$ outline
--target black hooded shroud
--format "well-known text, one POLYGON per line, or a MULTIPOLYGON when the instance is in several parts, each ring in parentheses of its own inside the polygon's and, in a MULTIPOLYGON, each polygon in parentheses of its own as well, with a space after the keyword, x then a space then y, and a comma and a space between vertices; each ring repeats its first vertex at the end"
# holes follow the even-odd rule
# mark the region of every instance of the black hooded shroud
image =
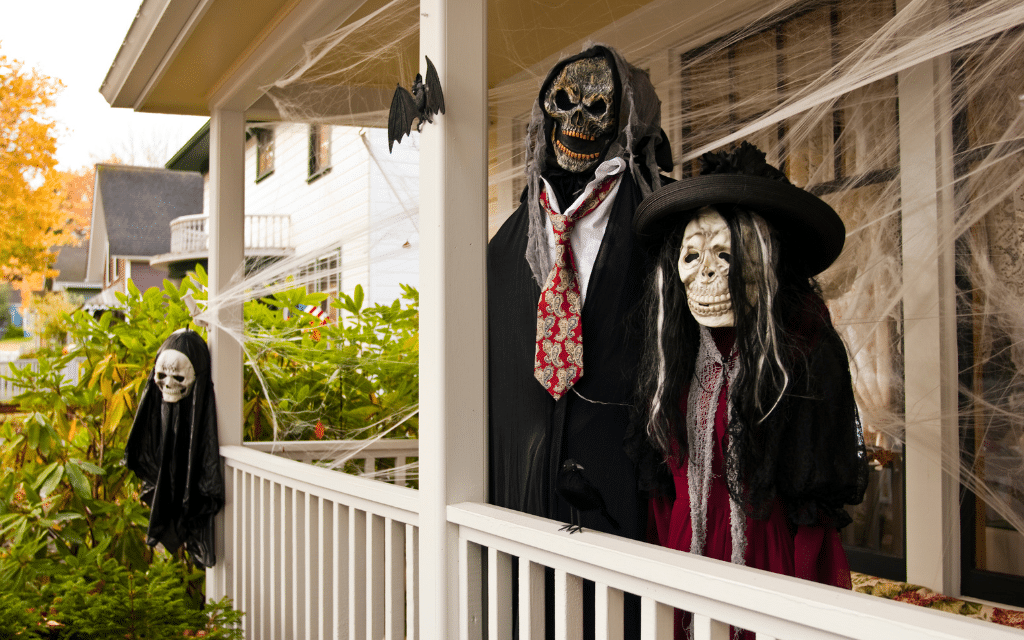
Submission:
POLYGON ((216 561, 214 546, 214 516, 225 504, 225 488, 220 459, 214 392, 211 377, 211 359, 207 345, 197 333, 187 330, 173 333, 161 346, 158 355, 168 348, 186 354, 195 371, 196 379, 191 393, 176 403, 165 403, 152 371, 142 395, 125 451, 125 463, 143 482, 140 499, 151 507, 147 541, 151 546, 160 543, 172 553, 183 545, 195 563, 203 567, 213 566, 216 561))
MULTIPOLYGON (((649 259, 633 239, 632 216, 643 197, 659 186, 658 159, 668 169, 672 163, 660 122, 660 103, 646 73, 630 65, 613 49, 599 45, 554 66, 542 87, 531 117, 527 145, 527 183, 523 201, 488 244, 489 405, 489 496, 492 504, 566 522, 570 521, 570 507, 554 490, 561 462, 572 458, 584 467, 584 475, 600 492, 618 529, 597 511, 580 513, 582 527, 638 539, 643 537, 646 510, 638 494, 633 464, 623 451, 623 440, 629 421, 641 349, 642 323, 638 316, 649 259), (570 60, 603 54, 612 64, 617 87, 618 133, 602 159, 621 158, 628 164, 611 207, 582 308, 584 376, 556 402, 534 377, 538 299, 550 265, 545 234, 550 223, 539 209, 540 175, 548 176, 557 189, 566 185, 566 173, 556 166, 550 148, 551 120, 543 114, 542 99, 556 75, 570 60)), ((593 170, 569 182, 582 186, 593 177, 593 170)), ((575 194, 562 193, 567 203, 575 200, 575 194)))

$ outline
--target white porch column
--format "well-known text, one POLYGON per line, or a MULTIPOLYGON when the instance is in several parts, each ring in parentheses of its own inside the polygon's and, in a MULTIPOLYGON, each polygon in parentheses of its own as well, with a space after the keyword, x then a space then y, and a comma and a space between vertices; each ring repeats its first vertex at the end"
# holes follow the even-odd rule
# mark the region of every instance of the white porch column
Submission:
POLYGON ((421 636, 425 638, 456 638, 458 631, 458 558, 457 527, 447 523, 446 506, 463 501, 484 501, 486 494, 486 288, 485 265, 487 206, 487 159, 486 3, 475 0, 421 0, 420 47, 436 66, 445 97, 447 113, 424 126, 420 144, 421 305, 420 316, 421 353, 420 376, 420 558, 421 636))
MULTIPOLYGON (((243 112, 214 109, 211 114, 210 137, 209 260, 209 299, 215 302, 243 261, 245 116, 243 112)), ((225 330, 214 327, 208 333, 212 362, 212 375, 216 396, 219 439, 221 445, 240 445, 242 441, 242 348, 225 330)), ((230 512, 233 497, 229 480, 226 507, 216 520, 217 566, 207 571, 207 595, 215 599, 231 594, 225 579, 233 562, 230 540, 224 539, 228 524, 224 515, 230 512)), ((241 317, 240 307, 220 309, 220 322, 230 321, 231 316, 241 317)))
POLYGON ((960 542, 957 469, 959 458, 957 399, 957 360, 953 220, 951 107, 949 59, 945 56, 899 73, 899 100, 904 298, 904 349, 906 430, 906 580, 952 596, 960 593, 960 542), (943 457, 948 462, 944 474, 943 457))

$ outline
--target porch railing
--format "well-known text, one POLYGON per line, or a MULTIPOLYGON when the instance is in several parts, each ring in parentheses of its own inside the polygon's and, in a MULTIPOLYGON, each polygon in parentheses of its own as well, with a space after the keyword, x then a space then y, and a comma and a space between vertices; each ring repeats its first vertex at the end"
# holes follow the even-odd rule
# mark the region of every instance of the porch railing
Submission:
MULTIPOLYGON (((291 248, 290 230, 291 230, 290 216, 279 214, 245 214, 244 219, 244 246, 245 250, 256 249, 286 250, 291 248)), ((171 254, 190 254, 207 252, 209 245, 209 216, 204 214, 182 216, 171 221, 171 254)))
POLYGON ((225 509, 224 549, 225 592, 246 615, 242 620, 247 640, 283 639, 418 638, 418 492, 412 489, 370 480, 256 451, 244 446, 222 447, 228 502, 225 509))
MULTIPOLYGON (((447 521, 458 528, 460 591, 447 595, 451 607, 458 607, 462 640, 512 640, 513 616, 518 615, 519 640, 545 639, 545 597, 554 601, 556 640, 582 639, 584 581, 593 581, 596 639, 623 640, 626 593, 639 596, 642 639, 671 640, 674 608, 693 612, 694 639, 729 640, 729 625, 755 631, 757 640, 860 639, 1019 639, 1021 632, 989 623, 677 552, 592 531, 571 535, 557 530, 562 524, 488 505, 465 503, 447 507, 447 521), (554 571, 554 592, 546 593, 545 570, 554 571), (518 584, 518 612, 514 615, 512 589, 518 584), (513 580, 513 558, 518 559, 518 582, 513 580)), ((225 513, 224 591, 244 613, 246 639, 419 639, 419 494, 415 490, 362 478, 238 446, 222 447, 229 498, 225 513)))
MULTIPOLYGON (((13 398, 24 391, 12 381, 4 378, 10 375, 12 365, 21 368, 27 365, 34 371, 39 371, 38 359, 19 359, 13 361, 0 363, 0 404, 12 403, 13 398)), ((84 359, 76 358, 69 363, 61 372, 65 382, 70 384, 78 382, 80 367, 84 359)))
POLYGON ((419 442, 415 439, 394 439, 383 438, 375 440, 327 440, 305 441, 248 442, 243 445, 252 450, 271 454, 306 463, 319 463, 329 467, 341 461, 355 462, 362 471, 362 475, 376 477, 400 486, 406 486, 409 478, 409 459, 418 456, 419 442), (382 473, 376 470, 378 460, 392 460, 394 465, 382 473))

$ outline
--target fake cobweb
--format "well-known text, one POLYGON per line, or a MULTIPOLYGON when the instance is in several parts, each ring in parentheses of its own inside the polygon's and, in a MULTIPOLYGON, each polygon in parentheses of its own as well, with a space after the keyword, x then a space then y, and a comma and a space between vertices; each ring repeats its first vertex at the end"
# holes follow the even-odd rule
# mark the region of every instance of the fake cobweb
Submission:
MULTIPOLYGON (((767 151, 770 162, 784 169, 791 181, 822 196, 838 210, 847 227, 846 247, 837 263, 818 279, 850 352, 857 396, 873 466, 869 495, 844 533, 847 543, 894 555, 903 554, 903 473, 905 464, 936 465, 945 473, 932 488, 940 496, 939 483, 966 488, 982 499, 961 515, 973 519, 977 566, 1024 575, 1024 567, 1001 562, 1024 558, 1024 473, 1024 121, 1024 6, 1018 0, 880 1, 745 3, 754 8, 733 16, 720 3, 700 9, 666 1, 597 4, 582 17, 561 3, 521 2, 513 13, 492 2, 489 30, 490 111, 489 222, 492 235, 518 203, 525 181, 523 148, 528 115, 540 83, 555 61, 598 41, 618 48, 632 64, 648 70, 662 100, 663 127, 672 141, 678 178, 691 172, 700 154, 747 140, 767 151)), ((371 2, 342 27, 308 45, 306 60, 267 90, 283 120, 382 127, 396 82, 408 86, 423 62, 418 50, 418 2, 371 2)), ((320 257, 312 251, 240 280, 231 291, 236 299, 252 299, 286 286, 310 286, 312 280, 282 280, 320 257)), ((318 421, 333 424, 333 414, 290 415, 279 397, 263 389, 275 439, 306 436, 318 421)), ((408 424, 416 403, 374 413, 360 428, 373 435, 408 424)), ((247 316, 242 335, 250 361, 268 347, 257 321, 247 316)), ((356 281, 342 275, 339 289, 351 294, 356 281)), ((316 350, 294 354, 297 361, 318 356, 316 350)), ((408 190, 409 211, 415 212, 415 189, 408 190)), ((395 146, 414 150, 415 136, 395 146)), ((346 367, 362 367, 358 353, 346 367)), ((352 240, 342 233, 335 245, 352 240)))

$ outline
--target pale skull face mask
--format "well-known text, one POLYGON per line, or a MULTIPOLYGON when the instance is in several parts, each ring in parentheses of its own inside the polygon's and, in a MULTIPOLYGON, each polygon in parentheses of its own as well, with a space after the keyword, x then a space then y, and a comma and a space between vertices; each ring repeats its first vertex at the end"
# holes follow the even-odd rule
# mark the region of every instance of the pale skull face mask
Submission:
POLYGON ((689 309, 698 323, 708 327, 734 327, 734 317, 728 280, 731 258, 731 231, 722 216, 706 206, 685 228, 678 263, 680 278, 685 287, 689 309))
POLYGON ((196 380, 195 372, 192 364, 185 354, 173 349, 166 349, 158 356, 154 369, 154 380, 161 392, 165 402, 175 403, 189 395, 196 380))
POLYGON ((559 167, 577 174, 588 170, 597 163, 615 132, 615 116, 612 112, 615 101, 615 83, 610 64, 603 56, 577 60, 566 65, 552 83, 544 99, 543 105, 547 114, 556 121, 551 133, 551 142, 559 167))

